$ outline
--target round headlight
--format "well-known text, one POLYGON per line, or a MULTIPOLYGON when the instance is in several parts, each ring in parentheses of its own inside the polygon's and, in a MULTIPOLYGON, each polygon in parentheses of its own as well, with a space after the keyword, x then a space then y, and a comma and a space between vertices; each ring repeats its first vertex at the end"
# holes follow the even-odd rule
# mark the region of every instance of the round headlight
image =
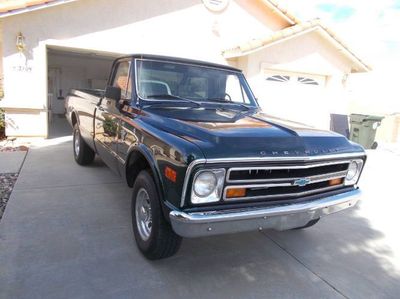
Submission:
POLYGON ((346 180, 350 181, 350 180, 354 179, 358 172, 358 166, 357 162, 353 161, 352 161, 349 166, 348 171, 346 176, 346 180))
POLYGON ((205 171, 205 172, 200 173, 197 177, 194 182, 194 187, 193 189, 196 195, 200 197, 205 197, 210 195, 215 189, 217 185, 217 179, 214 173, 213 173, 209 171, 205 171))

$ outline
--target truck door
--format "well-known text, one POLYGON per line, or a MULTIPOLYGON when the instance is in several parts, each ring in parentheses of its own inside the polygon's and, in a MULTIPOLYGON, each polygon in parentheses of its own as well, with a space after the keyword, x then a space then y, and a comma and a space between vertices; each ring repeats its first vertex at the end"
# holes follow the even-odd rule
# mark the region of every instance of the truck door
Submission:
POLYGON ((128 84, 128 88, 126 96, 125 104, 121 111, 121 120, 119 134, 118 138, 117 153, 119 162, 120 171, 124 171, 124 164, 128 156, 128 152, 130 147, 138 144, 141 137, 141 130, 137 128, 136 119, 140 114, 140 111, 136 105, 136 94, 134 86, 135 78, 135 71, 132 66, 128 84))
MULTIPOLYGON (((114 99, 103 98, 100 104, 96 110, 95 121, 95 138, 96 148, 103 161, 113 170, 118 173, 118 166, 117 159, 118 157, 116 153, 117 150, 118 136, 120 124, 120 118, 121 114, 114 99)), ((121 88, 121 96, 122 98, 126 97, 130 70, 131 61, 121 61, 115 65, 113 78, 111 82, 112 86, 121 88)))

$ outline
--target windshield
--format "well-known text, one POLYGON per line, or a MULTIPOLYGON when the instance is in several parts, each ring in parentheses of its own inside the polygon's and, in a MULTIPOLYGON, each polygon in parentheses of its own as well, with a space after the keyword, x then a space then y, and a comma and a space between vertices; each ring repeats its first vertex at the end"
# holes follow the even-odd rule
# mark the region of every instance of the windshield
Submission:
POLYGON ((137 60, 137 75, 138 95, 143 100, 183 101, 192 102, 207 102, 230 103, 252 106, 256 106, 251 93, 247 87, 244 77, 241 73, 227 70, 179 63, 148 60, 137 60))

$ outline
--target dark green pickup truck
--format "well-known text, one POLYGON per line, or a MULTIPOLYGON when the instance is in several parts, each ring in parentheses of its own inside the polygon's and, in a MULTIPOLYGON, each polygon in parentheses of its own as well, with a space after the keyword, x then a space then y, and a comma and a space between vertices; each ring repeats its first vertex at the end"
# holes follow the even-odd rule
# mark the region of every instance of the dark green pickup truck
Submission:
POLYGON ((133 188, 132 203, 132 219, 134 235, 139 248, 148 259, 166 258, 177 252, 183 237, 196 237, 265 229, 285 230, 309 227, 317 222, 321 216, 355 206, 360 194, 357 184, 366 159, 364 148, 335 133, 319 130, 270 116, 262 112, 241 70, 227 66, 176 58, 147 55, 132 55, 117 59, 113 66, 106 90, 72 90, 66 101, 67 117, 73 128, 73 153, 78 164, 85 165, 92 162, 96 154, 133 188))

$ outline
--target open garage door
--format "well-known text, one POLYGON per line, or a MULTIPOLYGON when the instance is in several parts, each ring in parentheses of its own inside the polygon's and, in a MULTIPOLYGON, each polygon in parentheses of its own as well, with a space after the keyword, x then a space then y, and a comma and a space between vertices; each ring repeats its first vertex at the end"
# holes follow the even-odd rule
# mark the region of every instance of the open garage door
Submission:
POLYGON ((65 118, 65 99, 71 89, 80 89, 84 88, 93 89, 104 89, 106 85, 113 60, 122 54, 115 53, 101 52, 84 49, 77 49, 49 47, 47 51, 48 81, 48 102, 49 136, 59 136, 65 133, 70 133, 70 128, 67 126, 65 118))

